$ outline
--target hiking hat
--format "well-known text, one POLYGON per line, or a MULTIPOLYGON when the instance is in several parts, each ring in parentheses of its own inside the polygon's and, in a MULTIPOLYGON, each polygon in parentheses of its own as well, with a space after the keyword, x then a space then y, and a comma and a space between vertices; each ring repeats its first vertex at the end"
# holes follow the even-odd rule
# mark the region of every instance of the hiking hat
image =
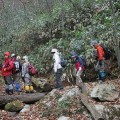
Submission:
POLYGON ((23 56, 23 58, 21 58, 27 62, 28 62, 28 56, 23 56))
POLYGON ((97 44, 98 44, 98 42, 94 40, 95 41, 91 41, 91 46, 93 46, 97 44))
POLYGON ((16 60, 20 60, 21 58, 22 57, 18 56, 17 55, 16 60))
POLYGON ((52 48, 51 53, 56 53, 57 51, 57 49, 53 49, 52 48))
POLYGON ((76 52, 72 52, 71 55, 71 57, 76 57, 77 55, 77 53, 76 52))
POLYGON ((16 57, 16 54, 12 53, 11 56, 12 57, 16 57))
POLYGON ((3 54, 9 57, 10 57, 10 51, 9 53, 8 51, 3 54))

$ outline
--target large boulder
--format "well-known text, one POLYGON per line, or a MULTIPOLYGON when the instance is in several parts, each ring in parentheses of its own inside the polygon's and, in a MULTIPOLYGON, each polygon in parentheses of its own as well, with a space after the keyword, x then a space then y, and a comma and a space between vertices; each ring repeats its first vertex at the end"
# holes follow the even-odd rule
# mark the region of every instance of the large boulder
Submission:
POLYGON ((91 93, 91 97, 94 98, 96 98, 100 100, 101 101, 115 101, 118 97, 119 99, 119 92, 113 84, 109 84, 105 83, 107 84, 100 84, 94 87, 91 93))
POLYGON ((32 81, 33 85, 36 90, 42 92, 40 91, 49 92, 52 90, 52 86, 50 84, 47 79, 38 78, 34 78, 32 81))
POLYGON ((22 102, 18 100, 15 100, 15 101, 8 103, 5 105, 5 110, 11 112, 16 112, 20 111, 23 107, 24 106, 22 102))
POLYGON ((59 102, 67 100, 68 98, 72 98, 78 95, 80 95, 81 92, 80 91, 78 87, 77 86, 72 88, 71 88, 65 91, 65 92, 62 96, 58 101, 59 102))

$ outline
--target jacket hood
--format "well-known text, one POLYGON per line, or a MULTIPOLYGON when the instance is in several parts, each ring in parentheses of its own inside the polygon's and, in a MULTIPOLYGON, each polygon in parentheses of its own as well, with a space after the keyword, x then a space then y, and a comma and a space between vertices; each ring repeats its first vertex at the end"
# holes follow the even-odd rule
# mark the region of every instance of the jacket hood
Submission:
POLYGON ((71 55, 71 57, 77 57, 78 56, 76 52, 72 52, 71 55))
POLYGON ((53 49, 52 48, 51 53, 57 53, 59 51, 57 49, 53 49))
POLYGON ((9 53, 8 51, 3 54, 9 57, 10 57, 10 51, 9 53))
POLYGON ((28 56, 23 56, 22 60, 23 59, 26 61, 24 62, 28 62, 28 56))

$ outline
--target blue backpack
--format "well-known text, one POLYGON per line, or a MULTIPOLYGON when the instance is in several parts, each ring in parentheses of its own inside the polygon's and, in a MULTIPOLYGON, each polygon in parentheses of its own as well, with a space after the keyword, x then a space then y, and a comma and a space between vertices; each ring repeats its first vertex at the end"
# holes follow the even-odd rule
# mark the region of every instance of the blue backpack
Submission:
POLYGON ((106 78, 106 72, 104 71, 99 71, 99 77, 102 81, 103 80, 106 78))
POLYGON ((79 61, 82 68, 86 69, 86 61, 84 57, 80 56, 79 57, 79 61))

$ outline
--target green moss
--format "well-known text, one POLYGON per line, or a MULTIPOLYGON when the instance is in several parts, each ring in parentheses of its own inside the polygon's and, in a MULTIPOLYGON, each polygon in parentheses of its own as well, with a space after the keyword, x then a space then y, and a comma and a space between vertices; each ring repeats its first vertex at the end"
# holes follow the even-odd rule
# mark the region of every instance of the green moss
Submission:
POLYGON ((16 112, 21 110, 23 107, 23 103, 21 101, 17 100, 12 102, 11 102, 5 105, 5 110, 12 112, 16 112))

